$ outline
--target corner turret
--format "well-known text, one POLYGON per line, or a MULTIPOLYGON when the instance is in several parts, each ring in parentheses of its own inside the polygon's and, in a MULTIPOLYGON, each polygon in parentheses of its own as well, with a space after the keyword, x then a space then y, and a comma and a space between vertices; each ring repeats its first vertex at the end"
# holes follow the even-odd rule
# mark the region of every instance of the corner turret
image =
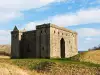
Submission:
POLYGON ((15 26, 13 30, 14 31, 19 31, 17 27, 15 26))
POLYGON ((12 32, 11 33, 11 58, 19 58, 20 56, 20 45, 21 37, 22 33, 20 32, 16 26, 15 26, 12 32))

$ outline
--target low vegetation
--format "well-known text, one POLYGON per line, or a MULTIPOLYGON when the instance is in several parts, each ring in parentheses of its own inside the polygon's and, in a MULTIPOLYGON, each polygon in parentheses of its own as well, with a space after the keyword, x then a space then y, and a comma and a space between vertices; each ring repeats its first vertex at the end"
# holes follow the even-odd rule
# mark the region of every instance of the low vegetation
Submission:
MULTIPOLYGON (((18 73, 21 72, 20 75, 34 75, 32 74, 37 75, 100 75, 100 65, 86 62, 73 61, 69 59, 49 59, 51 60, 47 59, 12 59, 4 58, 6 59, 2 58, 4 59, 0 59, 0 65, 4 65, 1 67, 3 68, 7 68, 12 74, 10 75, 18 75, 17 73, 18 72, 18 73), (11 65, 16 68, 17 66, 17 70, 18 69, 22 70, 20 72, 19 70, 16 72, 12 70, 16 70, 14 69, 13 69, 10 67, 11 65), (9 65, 8 69, 6 66, 3 66, 6 65, 7 63, 7 67, 9 65), (15 72, 16 74, 15 74, 11 72, 15 72), (25 72, 26 74, 23 73, 25 72)), ((7 74, 2 74, 5 75, 7 74)))
POLYGON ((0 75, 2 72, 2 75, 100 75, 100 60, 99 62, 100 58, 99 60, 100 53, 99 55, 100 51, 98 49, 97 51, 95 50, 93 51, 83 52, 73 57, 66 59, 11 59, 8 57, 5 58, 1 57, 0 58, 0 75))
POLYGON ((84 62, 88 62, 98 64, 100 64, 100 50, 91 50, 93 51, 89 51, 83 52, 75 56, 70 58, 72 60, 80 61, 84 62))
POLYGON ((0 45, 0 55, 4 55, 9 56, 11 52, 11 46, 9 45, 0 45))
POLYGON ((100 43, 98 46, 94 46, 93 48, 88 49, 89 51, 94 50, 100 50, 100 43))

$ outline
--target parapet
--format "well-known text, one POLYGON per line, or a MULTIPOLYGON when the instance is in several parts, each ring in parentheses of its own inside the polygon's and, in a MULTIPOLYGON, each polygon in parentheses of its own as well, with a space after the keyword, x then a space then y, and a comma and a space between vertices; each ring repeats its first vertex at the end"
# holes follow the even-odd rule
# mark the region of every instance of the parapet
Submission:
POLYGON ((49 28, 50 27, 50 23, 46 23, 48 24, 37 25, 36 28, 37 29, 45 28, 49 28))
POLYGON ((58 29, 69 32, 76 34, 78 33, 76 32, 63 27, 58 26, 54 24, 50 24, 50 28, 51 27, 58 29))
POLYGON ((54 24, 48 23, 46 24, 38 25, 37 24, 36 29, 47 28, 51 27, 65 31, 70 32, 76 34, 77 34, 77 32, 67 29, 63 27, 60 27, 54 24))
MULTIPOLYGON (((48 23, 46 24, 38 25, 37 24, 36 29, 48 28, 52 27, 60 30, 66 31, 72 33, 77 34, 77 32, 73 31, 63 27, 60 27, 54 24, 48 23)), ((15 25, 14 31, 13 29, 12 34, 15 30, 16 31, 20 33, 27 32, 33 32, 35 30, 29 31, 24 30, 26 29, 22 30, 18 30, 18 29, 15 25)))

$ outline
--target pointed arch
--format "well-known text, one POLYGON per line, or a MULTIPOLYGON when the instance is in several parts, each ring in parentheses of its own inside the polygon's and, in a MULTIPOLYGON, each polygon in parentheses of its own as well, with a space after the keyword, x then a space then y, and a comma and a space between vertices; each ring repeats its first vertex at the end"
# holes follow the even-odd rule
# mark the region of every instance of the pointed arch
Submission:
POLYGON ((60 41, 60 54, 61 58, 65 58, 65 40, 62 38, 60 41))

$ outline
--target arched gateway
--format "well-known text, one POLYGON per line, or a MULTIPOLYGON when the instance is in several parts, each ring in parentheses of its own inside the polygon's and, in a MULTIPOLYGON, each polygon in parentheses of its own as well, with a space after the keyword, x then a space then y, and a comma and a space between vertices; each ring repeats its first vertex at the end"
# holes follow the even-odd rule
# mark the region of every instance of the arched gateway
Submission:
POLYGON ((62 38, 60 41, 60 52, 61 58, 65 58, 65 40, 62 38))

